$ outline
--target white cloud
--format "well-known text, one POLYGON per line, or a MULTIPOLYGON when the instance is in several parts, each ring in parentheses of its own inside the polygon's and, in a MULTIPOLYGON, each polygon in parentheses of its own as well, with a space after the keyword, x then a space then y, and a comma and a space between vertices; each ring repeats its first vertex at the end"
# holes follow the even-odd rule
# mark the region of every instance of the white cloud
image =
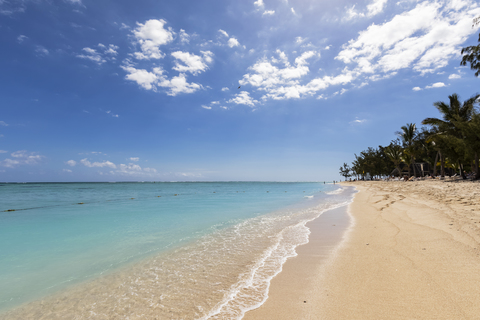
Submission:
POLYGON ((68 160, 70 161, 66 161, 66 164, 73 167, 74 166, 78 163, 74 160, 68 160))
POLYGON ((106 62, 106 60, 102 57, 100 53, 99 53, 94 49, 87 47, 83 48, 82 50, 86 53, 82 54, 78 54, 77 56, 78 58, 90 60, 95 62, 99 64, 100 65, 106 62))
MULTIPOLYGON (((104 48, 104 53, 110 55, 116 56, 118 54, 117 49, 118 51, 119 47, 112 44, 108 44, 110 45, 107 47, 103 46, 104 48)), ((100 44, 99 45, 100 47, 100 44)))
POLYGON ((219 29, 219 32, 226 37, 229 37, 228 33, 225 31, 221 29, 219 29))
POLYGON ((450 79, 460 79, 461 77, 461 75, 457 74, 452 74, 447 78, 450 79))
POLYGON ((275 14, 275 10, 267 10, 261 15, 273 15, 275 14))
POLYGON ((120 116, 117 114, 115 114, 110 111, 112 110, 108 110, 107 112, 106 110, 106 113, 115 118, 117 118, 120 116))
POLYGON ((49 50, 48 50, 44 47, 40 45, 39 45, 37 46, 36 47, 35 52, 37 52, 37 54, 45 56, 49 55, 49 50))
POLYGON ((359 124, 363 123, 367 121, 366 119, 360 119, 356 118, 355 120, 348 122, 351 124, 359 124))
POLYGON ((17 42, 19 43, 23 43, 24 41, 28 39, 28 37, 24 35, 19 35, 17 38, 17 42))
POLYGON ((412 88, 413 91, 418 91, 423 90, 421 88, 417 86, 417 87, 412 88))
POLYGON ((229 39, 228 42, 228 46, 232 48, 232 47, 239 46, 240 44, 236 38, 233 37, 229 39))
POLYGON ((7 158, 0 162, 0 165, 9 168, 13 168, 21 163, 20 162, 19 160, 14 160, 7 158))
POLYGON ((115 56, 119 53, 118 52, 119 47, 115 45, 111 44, 107 46, 101 43, 96 46, 100 49, 95 49, 88 47, 82 48, 83 54, 77 54, 76 57, 93 61, 100 65, 104 63, 108 60, 115 60, 115 56))
POLYGON ((296 12, 292 6, 291 11, 294 15, 296 15, 296 12))
MULTIPOLYGON (((114 175, 116 174, 132 176, 151 176, 157 173, 157 170, 153 168, 143 168, 137 164, 133 163, 139 161, 139 157, 132 157, 128 159, 133 162, 126 164, 116 164, 110 161, 96 162, 91 163, 87 158, 80 160, 80 162, 87 167, 92 168, 107 168, 116 169, 109 171, 109 173, 99 171, 99 174, 110 174, 114 175)), ((66 169, 63 171, 72 172, 66 169)))
POLYGON ((72 173, 72 170, 68 169, 64 169, 61 171, 65 172, 72 173))
POLYGON ((224 92, 226 91, 228 91, 231 90, 227 87, 224 87, 220 90, 224 92))
POLYGON ((122 66, 123 69, 127 72, 126 79, 137 82, 137 84, 146 89, 156 91, 160 87, 168 89, 167 94, 171 96, 175 96, 181 93, 192 93, 202 88, 201 85, 194 83, 188 83, 186 80, 186 75, 182 73, 169 80, 163 74, 163 70, 160 68, 154 68, 152 73, 144 69, 135 69, 134 67, 122 66))
POLYGON ((208 110, 211 110, 212 108, 213 107, 209 106, 202 105, 201 107, 208 110))
POLYGON ((241 104, 246 105, 252 107, 254 107, 257 102, 258 104, 258 101, 253 99, 254 98, 250 97, 249 93, 245 91, 241 91, 240 93, 235 95, 235 97, 226 102, 230 103, 241 104))
POLYGON ((295 38, 297 44, 300 44, 307 40, 306 38, 303 38, 299 36, 295 38))
POLYGON ((127 72, 126 79, 129 80, 137 82, 137 84, 144 88, 148 90, 151 90, 155 88, 155 83, 159 80, 159 76, 162 76, 156 73, 150 72, 144 69, 136 69, 132 67, 127 67, 123 66, 122 68, 127 72))
POLYGON ((11 153, 11 156, 17 158, 23 158, 27 156, 27 150, 21 150, 11 153))
POLYGON ((450 58, 459 54, 459 45, 463 43, 474 30, 469 27, 471 20, 475 15, 480 13, 480 9, 473 2, 469 2, 470 10, 456 11, 443 2, 425 1, 416 5, 414 9, 395 16, 391 20, 380 25, 373 24, 365 30, 360 32, 358 38, 350 41, 346 44, 336 58, 344 63, 356 65, 355 72, 359 74, 364 73, 386 73, 406 68, 410 68, 422 74, 432 72, 447 65, 450 58))
POLYGON ((442 82, 438 82, 436 83, 435 83, 431 85, 425 87, 425 89, 437 88, 446 87, 446 85, 442 82))
POLYGON ((8 153, 8 151, 4 150, 0 150, 0 154, 3 153, 8 153))
POLYGON ((385 6, 388 0, 372 0, 372 2, 368 4, 366 8, 366 12, 359 12, 359 11, 355 9, 355 5, 351 6, 353 7, 346 8, 346 14, 343 19, 346 20, 351 20, 355 18, 372 17, 382 12, 383 12, 385 6))
POLYGON ((186 30, 180 29, 180 33, 179 34, 180 38, 180 42, 186 44, 188 44, 190 41, 190 35, 189 35, 184 31, 186 30))
POLYGON ((202 86, 196 83, 189 83, 186 81, 186 77, 183 73, 178 76, 172 78, 171 80, 163 79, 158 83, 158 86, 170 89, 167 94, 171 96, 175 96, 181 93, 192 93, 202 88, 202 86))
POLYGON ((191 54, 187 52, 176 51, 171 54, 176 60, 173 69, 179 72, 189 72, 193 74, 193 75, 197 75, 198 73, 203 72, 208 68, 207 63, 211 63, 213 59, 212 60, 213 53, 209 51, 202 51, 203 57, 195 55, 196 54, 191 54), (179 63, 182 62, 183 64, 179 63))
POLYGON ((263 8, 264 7, 264 3, 263 0, 258 0, 254 2, 254 5, 259 8, 263 8))
POLYGON ((167 22, 162 19, 159 20, 151 19, 142 24, 137 22, 137 28, 132 31, 137 42, 140 46, 142 52, 135 52, 134 55, 137 59, 159 59, 164 57, 164 56, 159 47, 173 41, 174 33, 171 28, 165 29, 164 26, 167 22))
POLYGON ((8 126, 8 124, 6 122, 2 121, 0 121, 0 126, 8 126))
POLYGON ((44 156, 40 155, 37 154, 33 152, 29 152, 26 150, 21 150, 11 153, 11 157, 15 158, 16 159, 11 159, 7 158, 2 161, 0 161, 0 166, 2 166, 10 168, 14 168, 15 166, 22 165, 34 165, 36 164, 44 158, 44 156))
POLYGON ((368 5, 367 6, 367 16, 372 17, 370 16, 374 16, 382 12, 388 0, 374 0, 368 5))
POLYGON ((348 74, 343 74, 336 77, 327 77, 314 79, 305 85, 300 85, 300 80, 310 72, 307 60, 320 55, 315 51, 308 51, 303 53, 295 59, 295 64, 291 66, 285 53, 277 49, 278 59, 273 57, 270 59, 262 58, 249 68, 250 73, 244 75, 242 80, 238 81, 241 85, 245 85, 249 84, 259 89, 266 92, 262 99, 267 99, 269 98, 278 100, 282 99, 299 98, 306 95, 312 95, 317 91, 325 88, 332 84, 348 83, 353 78, 348 74))
POLYGON ((110 161, 96 162, 91 163, 87 158, 83 158, 85 159, 80 160, 80 164, 81 163, 87 167, 91 167, 90 168, 94 167, 98 167, 102 168, 105 167, 109 167, 115 169, 116 167, 116 165, 110 161))

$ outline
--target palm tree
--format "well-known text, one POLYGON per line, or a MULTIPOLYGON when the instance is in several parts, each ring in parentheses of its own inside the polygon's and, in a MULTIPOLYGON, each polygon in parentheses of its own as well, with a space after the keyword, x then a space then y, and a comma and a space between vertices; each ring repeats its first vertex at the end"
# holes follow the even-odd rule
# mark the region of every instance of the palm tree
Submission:
MULTIPOLYGON (((449 105, 441 101, 435 102, 434 105, 442 115, 442 119, 434 118, 427 118, 422 121, 422 124, 430 125, 436 129, 436 135, 442 136, 442 138, 452 141, 456 141, 457 147, 463 141, 465 134, 462 129, 472 118, 476 101, 480 96, 480 95, 476 95, 461 103, 457 94, 453 94, 449 96, 449 105)), ((456 155, 456 159, 460 159, 460 155, 456 155)), ((461 171, 462 165, 459 162, 461 171)))
POLYGON ((410 175, 410 165, 413 165, 414 176, 416 176, 415 163, 415 148, 416 128, 416 124, 414 123, 407 123, 406 125, 401 127, 401 131, 397 132, 397 134, 400 138, 407 154, 409 155, 409 177, 410 175))
MULTIPOLYGON (((460 63, 462 66, 466 66, 467 62, 470 63, 471 70, 476 70, 475 75, 477 77, 479 76, 480 72, 480 43, 479 45, 462 48, 461 53, 463 55, 462 60, 460 63)), ((479 44, 480 42, 480 33, 479 35, 479 44)))
POLYGON ((401 173, 400 164, 401 163, 403 162, 402 157, 402 148, 398 145, 389 145, 391 146, 387 146, 384 150, 385 153, 390 159, 394 164, 399 174, 399 177, 401 177, 401 173))

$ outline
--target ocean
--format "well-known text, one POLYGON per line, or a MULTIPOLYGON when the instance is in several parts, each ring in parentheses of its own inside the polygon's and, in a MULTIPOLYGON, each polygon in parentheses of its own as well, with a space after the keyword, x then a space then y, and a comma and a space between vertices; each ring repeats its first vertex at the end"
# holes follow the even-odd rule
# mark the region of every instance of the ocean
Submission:
POLYGON ((126 183, 38 183, 0 184, 0 318, 13 319, 101 319, 106 318, 155 319, 241 319, 245 312, 261 305, 267 297, 270 280, 279 273, 285 260, 296 255, 295 250, 297 246, 308 242, 309 231, 305 224, 330 209, 347 206, 353 198, 353 189, 327 183, 237 182, 130 182, 126 183))

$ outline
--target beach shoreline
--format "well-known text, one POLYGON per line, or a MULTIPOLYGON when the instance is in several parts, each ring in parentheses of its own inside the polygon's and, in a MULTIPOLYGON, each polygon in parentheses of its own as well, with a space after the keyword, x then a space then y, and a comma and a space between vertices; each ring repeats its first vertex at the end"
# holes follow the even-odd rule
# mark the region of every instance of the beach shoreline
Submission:
MULTIPOLYGON (((480 193, 480 184, 471 182, 429 181, 413 182, 366 182, 342 183, 343 186, 355 186, 358 191, 349 207, 354 223, 353 228, 346 228, 342 240, 330 248, 330 256, 317 260, 315 266, 309 266, 310 274, 302 275, 310 261, 309 255, 315 248, 315 240, 297 248, 298 256, 287 261, 282 272, 272 280, 268 299, 264 305, 247 313, 244 319, 471 319, 478 318, 478 303, 480 295, 480 205, 477 198, 480 193), (308 279, 308 284, 303 286, 301 290, 296 290, 302 277, 308 279)), ((319 236, 319 229, 311 228, 311 240, 319 236)))

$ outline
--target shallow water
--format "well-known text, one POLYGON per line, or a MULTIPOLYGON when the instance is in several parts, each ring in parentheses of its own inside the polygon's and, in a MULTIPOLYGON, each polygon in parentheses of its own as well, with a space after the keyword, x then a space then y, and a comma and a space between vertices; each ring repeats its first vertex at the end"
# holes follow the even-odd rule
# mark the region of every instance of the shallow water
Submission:
POLYGON ((239 318, 247 311, 264 302, 271 278, 281 270, 281 266, 287 258, 295 255, 295 247, 308 241, 309 230, 304 223, 317 217, 326 210, 347 204, 351 198, 351 192, 321 183, 233 183, 163 183, 87 184, 7 185, 10 195, 8 203, 1 202, 1 209, 28 209, 1 213, 0 236, 1 244, 0 287, 9 289, 0 293, 5 312, 23 302, 33 301, 3 315, 9 318, 65 319, 112 318, 204 319, 239 318))

